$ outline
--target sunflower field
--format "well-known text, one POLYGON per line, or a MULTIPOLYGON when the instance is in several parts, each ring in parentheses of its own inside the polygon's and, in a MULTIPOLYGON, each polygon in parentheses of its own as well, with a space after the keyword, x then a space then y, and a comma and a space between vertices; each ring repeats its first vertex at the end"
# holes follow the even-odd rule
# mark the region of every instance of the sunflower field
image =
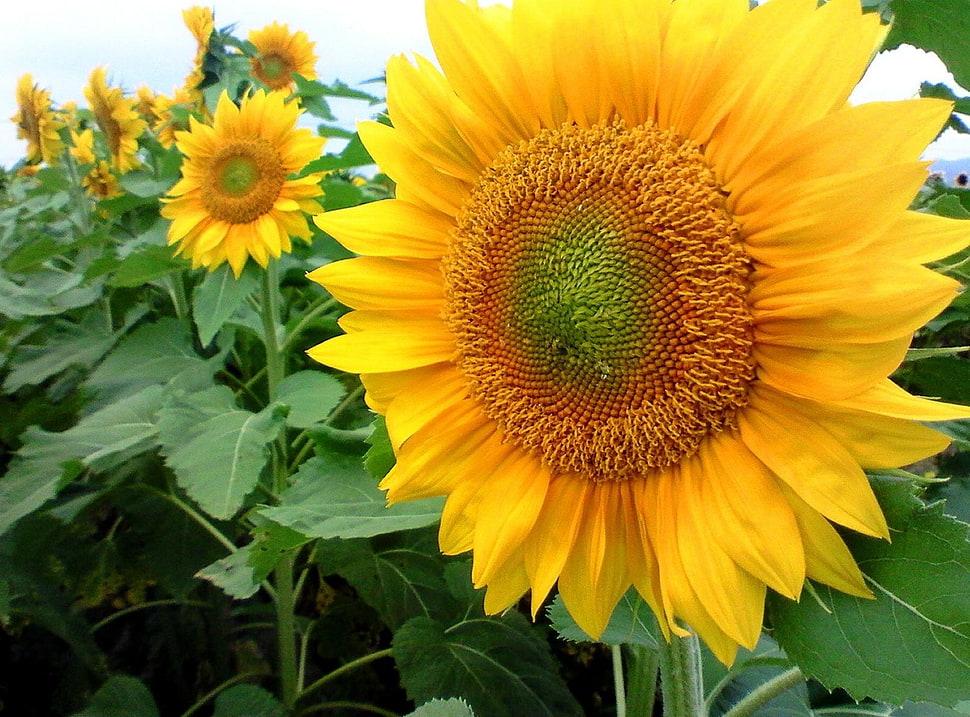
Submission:
POLYGON ((970 360, 970 189, 966 178, 932 173, 926 148, 946 128, 968 134, 970 71, 970 0, 506 0, 425 0, 433 57, 395 55, 362 87, 319 81, 316 43, 288 17, 243 36, 203 5, 182 12, 198 48, 183 84, 169 95, 118 86, 105 67, 92 68, 82 99, 56 98, 28 73, 14 87, 23 158, 0 174, 0 715, 283 717, 289 715, 791 717, 956 717, 970 714, 970 360), (848 98, 876 54, 907 44, 938 54, 958 86, 924 83, 917 98, 855 104, 848 98), (361 123, 344 128, 330 109, 335 100, 354 103, 361 123))

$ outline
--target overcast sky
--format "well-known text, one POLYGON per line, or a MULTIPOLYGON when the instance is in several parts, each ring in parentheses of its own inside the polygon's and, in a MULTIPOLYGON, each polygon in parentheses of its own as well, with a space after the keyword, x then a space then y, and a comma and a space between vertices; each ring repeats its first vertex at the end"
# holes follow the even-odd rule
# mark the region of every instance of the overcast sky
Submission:
MULTIPOLYGON (((107 64, 111 81, 132 91, 143 83, 166 95, 179 86, 190 69, 196 42, 183 24, 181 10, 194 4, 193 0, 153 0, 149 3, 123 0, 37 0, 33 3, 0 0, 0 165, 9 167, 24 155, 25 143, 16 139, 16 126, 8 120, 16 112, 15 89, 18 76, 29 72, 40 86, 51 91, 56 104, 72 100, 84 107, 83 89, 92 68, 107 64)), ((431 54, 424 23, 423 0, 219 0, 209 4, 214 7, 217 27, 235 24, 237 37, 245 38, 249 30, 261 28, 274 20, 306 32, 316 44, 318 74, 325 83, 338 78, 354 86, 381 73, 388 55, 412 51, 431 54)), ((905 98, 915 95, 922 80, 953 83, 938 59, 908 47, 879 57, 852 101, 905 98)), ((970 157, 970 136, 947 136, 927 153, 928 158, 950 159, 970 157)), ((356 119, 366 118, 371 110, 362 102, 335 106, 342 123, 350 127, 356 119)))

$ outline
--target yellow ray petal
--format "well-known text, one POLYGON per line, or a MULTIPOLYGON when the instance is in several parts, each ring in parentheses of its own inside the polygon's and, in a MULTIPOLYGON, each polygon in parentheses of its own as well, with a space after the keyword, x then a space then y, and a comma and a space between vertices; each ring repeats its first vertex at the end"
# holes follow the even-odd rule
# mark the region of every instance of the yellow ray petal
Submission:
POLYGON ((911 395, 890 380, 886 378, 870 389, 853 397, 834 402, 839 406, 899 418, 921 421, 943 421, 970 418, 970 407, 951 404, 911 395))
POLYGON ((515 450, 495 472, 489 482, 489 490, 482 499, 474 537, 474 560, 472 578, 477 587, 492 583, 497 571, 505 565, 513 553, 517 553, 534 526, 545 499, 550 478, 550 470, 532 455, 515 450))
POLYGON ((308 350, 308 355, 315 360, 343 371, 369 373, 404 370, 450 360, 454 353, 454 341, 438 317, 395 316, 385 313, 358 311, 346 316, 341 326, 353 332, 333 338, 308 350))
POLYGON ((543 507, 529 538, 523 547, 525 565, 532 587, 532 609, 534 614, 538 611, 553 585, 559 577, 576 540, 592 485, 586 478, 569 475, 558 475, 550 481, 543 507))
POLYGON ((468 396, 468 388, 466 380, 455 371, 443 371, 438 373, 437 380, 433 383, 423 384, 419 390, 414 390, 399 394, 388 406, 385 414, 388 433, 393 446, 400 446, 424 425, 432 421, 438 421, 438 417, 446 408, 463 402, 475 404, 468 396))
POLYGON ((376 309, 392 307, 404 309, 413 308, 440 308, 444 300, 441 274, 437 262, 413 260, 405 261, 381 257, 361 257, 328 264, 308 273, 307 278, 322 285, 340 302, 355 309, 376 309))
POLYGON ((890 258, 925 263, 942 259, 965 249, 970 243, 970 221, 953 219, 934 215, 908 211, 903 213, 867 250, 890 258))
POLYGON ((872 593, 866 586, 862 575, 854 559, 842 539, 828 521, 806 503, 793 491, 782 484, 780 487, 793 511, 800 531, 805 552, 807 573, 808 577, 833 587, 846 593, 860 597, 872 597, 872 593))
POLYGON ((510 607, 520 599, 529 588, 529 579, 521 554, 521 550, 517 550, 515 555, 506 561, 488 584, 484 601, 484 611, 488 614, 496 614, 502 612, 510 607))
POLYGON ((337 211, 330 211, 314 216, 314 222, 323 230, 333 236, 353 252, 366 255, 392 257, 439 258, 445 253, 453 222, 451 218, 397 199, 388 199, 337 211))
POLYGON ((445 74, 458 96, 478 115, 487 119, 489 125, 497 129, 505 144, 515 144, 520 140, 533 136, 538 129, 538 116, 531 104, 522 69, 508 43, 509 37, 502 34, 494 24, 485 20, 484 13, 474 6, 455 0, 427 0, 425 6, 429 34, 437 58, 445 74))
POLYGON ((483 472, 476 462, 486 459, 492 460, 497 440, 493 424, 478 410, 466 404, 455 404, 441 413, 442 422, 424 427, 396 450, 397 462, 380 483, 381 489, 386 490, 388 503, 447 494, 456 484, 468 480, 462 469, 470 468, 479 477, 483 472))
POLYGON ((834 344, 820 348, 809 348, 773 345, 763 342, 755 345, 753 355, 758 368, 758 379, 780 390, 818 400, 835 400, 850 397, 867 389, 893 372, 903 360, 909 347, 910 338, 906 336, 892 341, 866 344, 834 344))
POLYGON ((750 212, 753 206, 812 177, 821 177, 853 171, 877 170, 888 172, 890 166, 919 160, 922 153, 949 117, 952 104, 943 100, 921 99, 896 102, 876 102, 846 107, 794 132, 772 145, 758 148, 739 170, 725 189, 731 194, 732 210, 742 214, 750 212), (877 126, 882 128, 878 133, 871 130, 877 126))
POLYGON ((782 393, 763 385, 753 385, 750 404, 739 416, 740 436, 752 453, 813 508, 831 520, 868 535, 888 538, 888 528, 865 474, 845 448, 811 418, 800 413, 782 393))
POLYGON ((461 179, 446 175, 418 156, 405 142, 397 130, 376 122, 360 122, 358 126, 358 132, 361 140, 369 152, 385 173, 398 183, 396 195, 399 199, 418 204, 427 209, 434 210, 454 216, 468 195, 471 186, 461 179))
POLYGON ((368 406, 377 412, 382 414, 386 413, 387 407, 400 392, 421 390, 424 385, 441 380, 448 380, 455 370, 454 366, 450 362, 430 365, 408 370, 361 375, 361 380, 366 390, 365 398, 368 406))
POLYGON ((720 546, 739 566, 781 594, 794 598, 799 594, 805 578, 805 560, 797 524, 773 474, 735 437, 722 433, 708 440, 709 447, 699 453, 703 477, 696 489, 710 514, 710 531, 720 546))
POLYGON ((567 114, 566 104, 556 78, 554 48, 559 42, 554 28, 555 8, 544 0, 529 0, 525 2, 515 2, 512 7, 512 37, 522 66, 528 68, 524 78, 531 102, 543 127, 552 128, 558 127, 565 121, 567 114))
POLYGON ((749 299, 755 321, 755 340, 790 346, 823 347, 837 343, 881 343, 906 336, 935 316, 951 301, 959 285, 953 280, 918 265, 908 265, 886 261, 881 263, 879 272, 871 271, 871 258, 859 256, 838 261, 830 260, 772 270, 760 270, 755 273, 749 299), (864 291, 860 290, 856 280, 860 276, 865 283, 864 291))

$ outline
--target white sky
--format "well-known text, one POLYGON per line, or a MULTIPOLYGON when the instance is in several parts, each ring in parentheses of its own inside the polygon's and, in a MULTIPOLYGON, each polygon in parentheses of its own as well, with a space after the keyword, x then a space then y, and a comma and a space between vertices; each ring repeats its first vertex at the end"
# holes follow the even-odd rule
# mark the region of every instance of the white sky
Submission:
MULTIPOLYGON (((15 89, 18 76, 30 72, 41 87, 51 90, 55 104, 73 100, 84 106, 83 90, 91 70, 98 65, 109 65, 109 80, 132 91, 143 83, 164 94, 179 86, 190 69, 196 42, 183 24, 181 10, 196 3, 214 6, 217 27, 235 24, 237 37, 245 38, 250 29, 258 29, 275 20, 307 33, 316 44, 319 77, 326 83, 338 78, 353 86, 381 74, 386 58, 395 53, 414 51, 431 55, 423 17, 423 0, 217 0, 207 3, 203 0, 37 0, 33 3, 0 0, 0 165, 9 167, 24 155, 25 144, 16 138, 16 126, 8 120, 16 112, 15 89)), ((936 56, 905 47, 879 57, 853 97, 854 102, 905 98, 915 95, 921 81, 954 83, 936 56)), ((949 133, 926 153, 929 159, 970 158, 970 136, 949 133)), ((334 107, 342 124, 351 128, 355 120, 366 118, 372 110, 364 103, 335 103, 334 107)), ((381 86, 370 88, 381 95, 381 86)))

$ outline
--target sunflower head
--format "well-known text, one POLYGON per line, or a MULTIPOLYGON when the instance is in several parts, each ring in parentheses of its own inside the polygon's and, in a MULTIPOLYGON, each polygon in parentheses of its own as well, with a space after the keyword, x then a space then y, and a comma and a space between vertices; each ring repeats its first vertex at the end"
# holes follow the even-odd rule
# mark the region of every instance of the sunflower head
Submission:
POLYGON ((60 131, 66 124, 58 118, 52 107, 49 91, 43 90, 36 86, 30 74, 26 74, 19 78, 16 91, 17 111, 11 119, 17 126, 17 137, 27 141, 26 162, 31 163, 47 162, 52 165, 58 164, 65 145, 60 136, 60 131))
POLYGON ((249 33, 249 41, 255 46, 257 55, 251 60, 252 73, 271 90, 290 89, 293 85, 293 75, 298 74, 308 79, 313 79, 317 77, 315 66, 317 57, 314 53, 314 44, 302 30, 290 34, 288 25, 275 22, 259 30, 254 30, 249 33))
POLYGON ((113 198, 122 195, 120 183, 107 161, 99 160, 95 166, 82 178, 81 182, 88 195, 98 200, 113 198))
POLYGON ((287 103, 284 94, 259 91, 235 105, 224 91, 220 98, 211 125, 190 118, 190 130, 176 132, 176 143, 185 156, 181 180, 173 187, 161 214, 172 221, 168 235, 170 244, 178 244, 178 251, 191 259, 194 265, 212 270, 227 261, 238 277, 249 257, 265 267, 270 258, 291 250, 291 236, 309 240, 311 233, 305 215, 319 213, 320 173, 294 178, 308 162, 320 156, 324 140, 295 126, 301 111, 296 103, 287 103))
POLYGON ((89 128, 77 131, 73 129, 70 132, 71 144, 70 153, 79 164, 93 164, 96 159, 94 148, 94 137, 93 130, 89 128))
POLYGON ((199 86, 205 78, 203 66, 205 56, 209 50, 211 36, 214 31, 214 14, 212 8, 201 6, 194 6, 183 11, 183 22, 196 40, 197 47, 193 62, 193 68, 186 78, 184 84, 185 90, 191 93, 197 93, 199 86))
POLYGON ((139 116, 135 106, 137 100, 125 97, 120 87, 108 87, 106 79, 106 68, 100 67, 92 71, 88 85, 83 89, 88 104, 105 139, 114 169, 123 174, 140 166, 137 156, 139 138, 147 128, 147 122, 139 116))
POLYGON ((884 33, 876 15, 863 15, 859 0, 773 0, 750 10, 748 0, 514 0, 511 8, 451 0, 427 0, 428 26, 438 63, 394 57, 387 67, 389 126, 368 122, 359 127, 363 143, 396 185, 396 198, 320 215, 316 223, 360 256, 325 266, 310 275, 354 310, 341 320, 346 333, 310 350, 311 356, 337 369, 361 373, 369 405, 384 415, 397 461, 382 483, 392 501, 447 495, 438 538, 445 553, 473 550, 473 581, 487 588, 485 609, 500 612, 530 590, 535 611, 555 584, 575 620, 593 637, 602 633, 618 600, 632 584, 652 607, 668 636, 690 624, 725 663, 759 638, 767 588, 796 599, 807 577, 859 596, 871 594, 834 525, 887 538, 887 525, 863 469, 904 465, 943 449, 948 438, 918 422, 970 416, 970 410, 912 397, 887 380, 903 358, 914 330, 947 306, 958 286, 921 265, 964 248, 970 239, 965 223, 906 210, 927 175, 919 155, 949 116, 950 103, 919 100, 852 107, 846 101, 884 33))

